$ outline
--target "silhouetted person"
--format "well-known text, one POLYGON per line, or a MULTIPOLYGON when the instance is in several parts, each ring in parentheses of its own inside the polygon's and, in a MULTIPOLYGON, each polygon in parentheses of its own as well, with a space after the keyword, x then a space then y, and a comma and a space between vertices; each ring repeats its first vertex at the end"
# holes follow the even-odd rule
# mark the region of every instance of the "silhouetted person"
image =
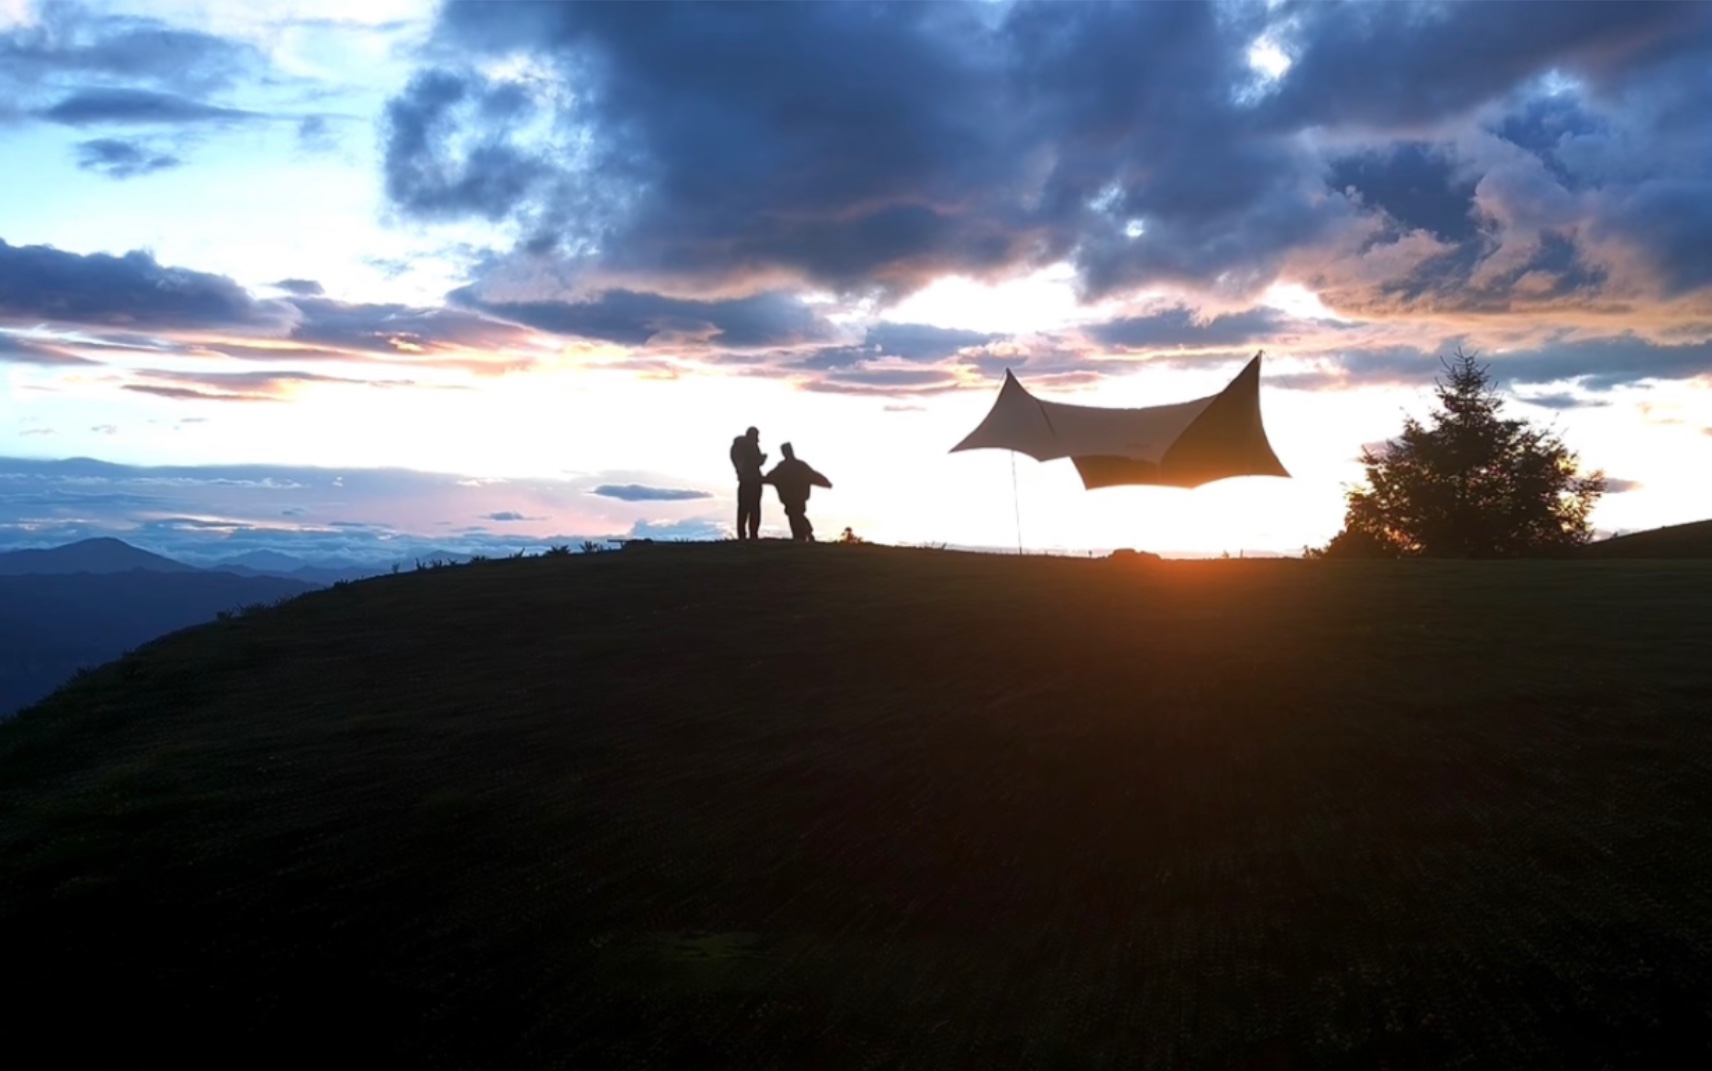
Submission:
POLYGON ((775 486, 790 523, 792 538, 799 541, 814 541, 813 528, 806 515, 806 507, 813 485, 831 489, 832 485, 827 478, 797 458, 790 443, 783 443, 780 448, 785 458, 765 477, 765 482, 775 486))
POLYGON ((737 538, 753 540, 758 538, 763 490, 762 467, 768 455, 759 449, 757 428, 749 427, 744 435, 734 438, 730 452, 730 457, 738 478, 737 509, 737 538))

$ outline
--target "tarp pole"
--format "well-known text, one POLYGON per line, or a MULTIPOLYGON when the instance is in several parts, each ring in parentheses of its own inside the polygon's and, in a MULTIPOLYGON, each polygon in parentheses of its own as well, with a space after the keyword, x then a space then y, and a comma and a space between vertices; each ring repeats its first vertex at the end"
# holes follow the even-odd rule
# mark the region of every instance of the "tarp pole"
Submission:
POLYGON ((1016 452, 1011 450, 1011 472, 1013 484, 1013 510, 1015 518, 1017 545, 1017 550, 1019 555, 1023 554, 1020 520, 1020 501, 1018 490, 1016 467, 1016 452))

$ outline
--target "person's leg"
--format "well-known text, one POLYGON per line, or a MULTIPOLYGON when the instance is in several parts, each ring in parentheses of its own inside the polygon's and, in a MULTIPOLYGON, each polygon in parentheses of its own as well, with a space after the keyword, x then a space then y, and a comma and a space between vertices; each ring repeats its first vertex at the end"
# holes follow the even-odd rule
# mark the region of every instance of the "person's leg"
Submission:
POLYGON ((739 502, 738 517, 738 539, 757 540, 761 506, 761 484, 740 484, 738 498, 739 502))

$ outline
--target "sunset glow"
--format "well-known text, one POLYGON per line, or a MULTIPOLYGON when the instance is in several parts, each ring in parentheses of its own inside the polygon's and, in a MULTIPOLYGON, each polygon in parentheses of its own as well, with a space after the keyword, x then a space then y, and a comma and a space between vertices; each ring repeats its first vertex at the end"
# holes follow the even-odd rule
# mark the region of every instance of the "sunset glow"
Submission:
POLYGON ((1089 552, 1127 545, 1178 554, 1293 553, 1332 534, 1360 451, 1427 407, 1439 357, 1459 345, 1486 355, 1518 414, 1548 423, 1613 483, 1594 520, 1606 532, 1697 520, 1712 508, 1712 147, 1709 8, 1698 5, 1451 5, 1422 22, 1403 4, 1368 5, 1360 21, 1330 5, 775 5, 742 20, 717 5, 659 12, 608 5, 349 4, 0 3, 0 399, 0 549, 110 534, 190 557, 261 546, 302 553, 381 554, 402 541, 470 548, 649 533, 718 539, 732 528, 731 437, 753 423, 770 453, 787 439, 836 486, 814 498, 817 528, 896 542, 1089 552), (1197 489, 1083 489, 1069 464, 947 450, 985 414, 1008 367, 1040 397, 1109 406, 1152 406, 1211 394, 1260 349, 1264 418, 1290 479, 1242 478, 1197 489))

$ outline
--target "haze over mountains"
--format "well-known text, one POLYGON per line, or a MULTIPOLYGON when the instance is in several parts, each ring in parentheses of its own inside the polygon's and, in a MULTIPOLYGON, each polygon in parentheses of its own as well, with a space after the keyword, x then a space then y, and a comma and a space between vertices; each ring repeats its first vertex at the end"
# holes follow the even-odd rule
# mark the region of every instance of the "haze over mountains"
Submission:
POLYGON ((81 669, 102 664, 157 636, 213 619, 220 612, 291 597, 325 584, 298 577, 199 568, 104 537, 53 548, 0 553, 0 719, 50 693, 81 669))
POLYGON ((114 538, 95 538, 57 547, 14 551, 0 554, 0 576, 91 574, 112 574, 138 570, 161 573, 197 572, 196 567, 137 548, 114 538))

